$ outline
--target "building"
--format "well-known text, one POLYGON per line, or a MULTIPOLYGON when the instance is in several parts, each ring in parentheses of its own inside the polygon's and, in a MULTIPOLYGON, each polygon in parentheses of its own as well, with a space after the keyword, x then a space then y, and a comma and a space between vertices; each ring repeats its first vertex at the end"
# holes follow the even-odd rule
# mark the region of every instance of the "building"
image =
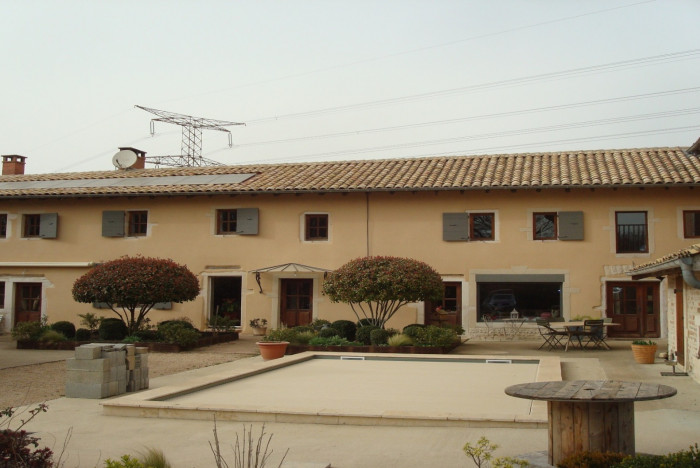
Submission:
POLYGON ((668 333, 668 351, 671 361, 677 361, 678 365, 689 373, 696 381, 700 382, 700 278, 700 244, 694 244, 689 247, 636 267, 629 272, 633 279, 656 278, 666 277, 662 293, 666 301, 666 317, 668 333))
POLYGON ((113 313, 72 301, 70 290, 74 281, 94 264, 127 255, 166 257, 187 265, 201 280, 202 293, 194 302, 168 305, 148 315, 155 321, 187 315, 201 329, 212 314, 226 314, 247 323, 255 317, 267 318, 272 326, 302 324, 314 319, 355 319, 348 305, 331 303, 320 291, 325 273, 352 259, 370 254, 418 258, 434 267, 445 279, 444 303, 406 305, 388 324, 396 329, 410 323, 459 323, 473 336, 485 332, 484 316, 509 316, 514 308, 522 317, 561 316, 568 318, 609 316, 624 326, 614 327, 617 337, 666 336, 665 305, 656 277, 633 282, 626 273, 632 267, 687 246, 700 236, 700 162, 697 143, 691 148, 660 148, 359 161, 154 169, 139 168, 145 153, 135 150, 139 161, 129 169, 85 173, 25 174, 25 157, 15 155, 3 156, 3 175, 0 180, 0 300, 7 330, 16 322, 48 315, 49 321, 68 320, 78 323, 77 315, 89 312, 113 313), (449 313, 436 315, 438 305, 449 313))

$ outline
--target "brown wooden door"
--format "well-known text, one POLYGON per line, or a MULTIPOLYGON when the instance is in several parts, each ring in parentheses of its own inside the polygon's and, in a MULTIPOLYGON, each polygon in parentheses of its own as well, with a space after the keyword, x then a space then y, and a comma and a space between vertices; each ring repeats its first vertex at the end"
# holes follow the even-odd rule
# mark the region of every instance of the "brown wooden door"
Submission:
POLYGON ((434 325, 439 326, 443 324, 456 325, 461 326, 461 311, 462 307, 461 303, 462 287, 460 282, 444 282, 444 287, 443 300, 435 302, 429 301, 425 301, 424 317, 426 325, 434 325), (440 307, 439 311, 435 310, 440 307))
POLYGON ((612 318, 613 322, 620 326, 610 327, 608 333, 612 337, 636 338, 641 337, 660 337, 660 329, 659 282, 611 282, 606 285, 607 305, 606 316, 612 318))
POLYGON ((676 279, 674 291, 676 303, 676 311, 675 309, 676 317, 676 356, 679 364, 684 365, 685 363, 685 357, 684 352, 685 348, 684 339, 684 295, 683 290, 684 286, 684 282, 683 278, 679 276, 676 279))
POLYGON ((41 283, 16 283, 15 288, 15 323, 31 321, 40 321, 41 317, 41 299, 42 287, 41 283))
POLYGON ((282 324, 288 327, 292 327, 300 325, 307 325, 311 323, 313 298, 313 279, 281 279, 281 290, 280 319, 282 324))

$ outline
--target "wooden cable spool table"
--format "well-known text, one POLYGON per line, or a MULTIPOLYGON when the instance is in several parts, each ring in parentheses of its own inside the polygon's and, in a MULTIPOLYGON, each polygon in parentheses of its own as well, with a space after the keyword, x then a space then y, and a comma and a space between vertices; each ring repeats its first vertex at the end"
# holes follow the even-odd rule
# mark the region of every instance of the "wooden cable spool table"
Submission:
POLYGON ((547 401, 549 435, 548 454, 550 464, 555 465, 568 456, 581 451, 614 452, 635 455, 634 408, 634 401, 662 399, 674 396, 677 392, 675 388, 665 385, 635 382, 580 380, 578 381, 560 381, 525 383, 507 387, 504 392, 512 397, 547 401))

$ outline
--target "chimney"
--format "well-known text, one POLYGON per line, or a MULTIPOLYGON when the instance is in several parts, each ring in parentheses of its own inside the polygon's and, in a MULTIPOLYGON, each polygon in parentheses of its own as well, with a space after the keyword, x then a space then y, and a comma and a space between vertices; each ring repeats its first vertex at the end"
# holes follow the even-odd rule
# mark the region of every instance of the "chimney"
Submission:
POLYGON ((119 147, 120 151, 124 150, 128 150, 134 152, 137 156, 137 161, 133 165, 128 168, 131 169, 144 169, 145 167, 146 152, 132 147, 119 147))
POLYGON ((26 157, 18 155, 2 155, 3 162, 2 171, 2 175, 20 175, 24 174, 25 170, 25 163, 26 157))

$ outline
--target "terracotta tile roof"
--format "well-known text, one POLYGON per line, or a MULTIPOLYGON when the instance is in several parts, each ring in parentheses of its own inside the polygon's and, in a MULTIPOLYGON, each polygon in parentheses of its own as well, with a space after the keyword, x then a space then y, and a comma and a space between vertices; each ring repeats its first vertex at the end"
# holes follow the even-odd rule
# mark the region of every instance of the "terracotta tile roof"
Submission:
POLYGON ((682 258, 692 257, 700 254, 700 244, 695 244, 681 250, 649 262, 642 264, 631 269, 627 272, 631 276, 637 278, 648 276, 655 276, 676 269, 680 268, 676 263, 671 263, 682 258))
POLYGON ((370 160, 255 165, 175 168, 52 174, 0 176, 0 197, 114 196, 123 195, 184 194, 338 191, 393 191, 573 188, 643 186, 700 186, 700 158, 686 153, 683 148, 638 149, 585 151, 406 159, 370 160), (42 188, 7 188, 6 182, 110 179, 205 175, 210 174, 255 174, 243 182, 218 184, 189 184, 122 186, 42 188))

